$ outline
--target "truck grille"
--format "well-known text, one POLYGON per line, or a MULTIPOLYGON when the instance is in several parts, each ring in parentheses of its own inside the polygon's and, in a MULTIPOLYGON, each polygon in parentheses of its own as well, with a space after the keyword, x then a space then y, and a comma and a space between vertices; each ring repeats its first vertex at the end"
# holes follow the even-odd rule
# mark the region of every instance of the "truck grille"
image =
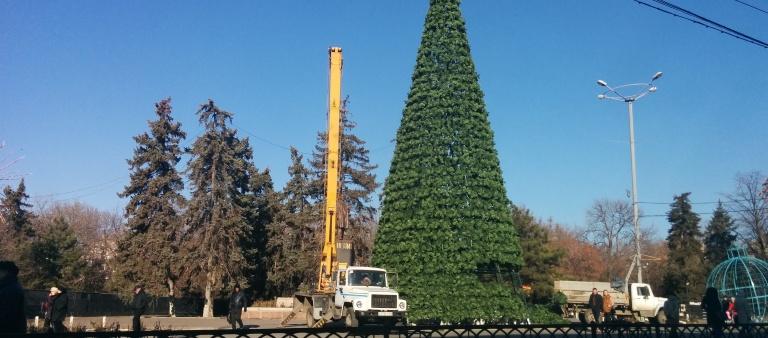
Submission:
POLYGON ((397 308, 397 295, 381 295, 373 294, 371 300, 372 308, 397 308))

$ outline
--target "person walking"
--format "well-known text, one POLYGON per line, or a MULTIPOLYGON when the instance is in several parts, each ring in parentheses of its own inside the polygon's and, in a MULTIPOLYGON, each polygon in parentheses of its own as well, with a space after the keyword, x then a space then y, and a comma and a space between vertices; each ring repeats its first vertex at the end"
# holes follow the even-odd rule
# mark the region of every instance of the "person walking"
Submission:
POLYGON ((602 310, 605 322, 612 321, 615 319, 613 315, 613 308, 614 304, 613 303, 612 297, 607 290, 604 290, 602 295, 603 303, 602 310))
POLYGON ((707 319, 707 323, 712 333, 712 337, 717 338, 723 338, 723 328, 725 320, 725 315, 722 304, 718 298, 718 293, 717 289, 713 287, 710 287, 706 289, 705 295, 701 302, 703 310, 706 312, 707 319))
POLYGON ((137 285, 134 289, 134 293, 133 298, 131 303, 132 315, 132 328, 134 332, 138 332, 142 330, 141 323, 141 316, 146 312, 149 302, 147 297, 144 291, 143 285, 137 285))
POLYGON ((55 333, 53 334, 68 332, 67 328, 62 324, 68 312, 68 296, 61 290, 55 286, 50 289, 51 304, 50 327, 49 331, 55 333))
POLYGON ((18 280, 18 267, 12 261, 0 261, 0 305, 0 333, 19 334, 26 333, 26 319, 24 313, 24 295, 23 290, 18 280))
POLYGON ((41 313, 43 316, 44 322, 43 327, 46 328, 50 328, 51 323, 51 319, 52 309, 53 298, 50 293, 46 296, 46 297, 41 303, 41 313))
POLYGON ((680 304, 679 300, 675 294, 670 294, 666 300, 663 305, 663 310, 666 316, 667 322, 665 323, 669 326, 670 332, 669 338, 678 338, 678 327, 680 320, 680 304))
POLYGON ((736 297, 730 297, 726 309, 725 308, 726 319, 731 322, 734 323, 736 322, 737 309, 736 308, 736 297))
POLYGON ((588 304, 591 310, 594 317, 594 322, 599 324, 600 322, 601 314, 603 310, 603 299, 596 288, 593 288, 589 300, 588 304))
POLYGON ((663 305, 663 309, 667 319, 667 324, 675 325, 679 325, 680 313, 680 302, 678 298, 675 294, 672 294, 668 296, 668 298, 663 305))
POLYGON ((242 312, 246 306, 245 294, 240 288, 240 286, 236 284, 231 295, 229 299, 229 312, 228 321, 232 327, 233 330, 237 328, 237 323, 242 330, 243 324, 241 317, 242 312))
POLYGON ((738 338, 747 338, 751 337, 751 328, 749 325, 752 321, 752 307, 750 301, 740 292, 735 299, 735 313, 734 323, 739 325, 739 331, 738 338))

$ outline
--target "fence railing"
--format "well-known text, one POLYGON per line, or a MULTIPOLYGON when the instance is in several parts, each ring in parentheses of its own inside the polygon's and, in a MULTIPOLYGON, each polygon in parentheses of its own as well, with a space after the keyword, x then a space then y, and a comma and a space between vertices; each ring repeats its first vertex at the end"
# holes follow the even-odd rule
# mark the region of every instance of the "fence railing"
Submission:
POLYGON ((703 324, 669 325, 645 324, 555 324, 551 325, 493 325, 471 326, 365 326, 357 328, 291 328, 224 330, 184 330, 129 332, 125 331, 99 332, 72 332, 56 335, 42 333, 22 335, 6 335, 0 334, 0 338, 21 337, 65 337, 90 338, 147 337, 168 338, 183 337, 192 338, 205 337, 294 338, 350 338, 354 337, 387 338, 553 338, 557 337, 592 338, 695 338, 702 337, 725 338, 768 338, 768 324, 730 325, 723 327, 722 334, 703 324))

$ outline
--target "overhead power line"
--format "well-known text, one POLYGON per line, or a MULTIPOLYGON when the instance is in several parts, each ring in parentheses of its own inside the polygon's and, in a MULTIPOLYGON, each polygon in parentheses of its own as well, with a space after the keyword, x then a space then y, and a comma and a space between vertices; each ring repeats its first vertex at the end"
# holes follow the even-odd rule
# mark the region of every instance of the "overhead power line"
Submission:
MULTIPOLYGON (((257 140, 270 145, 274 147, 279 148, 285 150, 290 150, 290 147, 278 143, 257 135, 253 133, 248 130, 241 127, 233 124, 234 127, 257 140)), ((369 147, 369 152, 375 152, 389 148, 394 147, 394 139, 387 144, 377 147, 369 147)), ((299 153, 308 156, 313 156, 313 153, 309 153, 299 150, 299 153)))
MULTIPOLYGON (((250 136, 260 141, 278 148, 286 150, 290 150, 290 147, 285 146, 271 141, 271 140, 261 137, 243 128, 233 124, 233 126, 239 130, 241 130, 250 136)), ((300 151, 300 153, 307 155, 305 153, 300 151)))
MULTIPOLYGON (((719 201, 709 202, 690 202, 689 204, 695 205, 699 204, 716 204, 720 203, 727 204, 731 203, 740 202, 750 201, 749 199, 733 200, 728 199, 730 200, 719 201)), ((639 204, 644 204, 663 205, 669 205, 675 203, 671 201, 669 202, 636 202, 639 204)))
MULTIPOLYGON (((729 212, 741 212, 762 211, 768 211, 768 208, 758 208, 754 209, 733 210, 726 210, 729 212)), ((653 217, 666 217, 669 215, 665 214, 652 214, 648 215, 643 215, 639 216, 642 218, 653 217)), ((715 213, 713 212, 707 212, 703 213, 695 213, 698 215, 711 215, 715 213)))
MULTIPOLYGON (((32 196, 32 198, 48 198, 56 196, 72 194, 73 193, 89 190, 106 186, 110 185, 120 180, 125 178, 125 176, 120 176, 112 179, 108 181, 88 186, 67 191, 63 192, 54 193, 37 195, 32 196)), ((98 189, 101 190, 103 189, 98 189)))
POLYGON ((768 14, 768 11, 764 10, 760 8, 745 2, 738 0, 733 0, 739 3, 754 9, 758 11, 762 12, 766 14, 768 14))
POLYGON ((704 17, 666 1, 662 0, 648 0, 659 4, 670 9, 671 10, 664 9, 644 1, 638 0, 633 0, 637 3, 677 17, 723 33, 744 41, 764 48, 768 48, 768 43, 731 28, 704 17))

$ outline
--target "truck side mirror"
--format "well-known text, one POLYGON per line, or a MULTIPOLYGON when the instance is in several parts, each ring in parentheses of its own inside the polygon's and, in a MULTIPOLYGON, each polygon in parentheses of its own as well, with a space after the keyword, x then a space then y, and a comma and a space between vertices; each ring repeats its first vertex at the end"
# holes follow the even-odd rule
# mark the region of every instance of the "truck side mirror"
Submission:
POLYGON ((398 274, 395 272, 387 272, 387 282, 389 288, 397 288, 398 284, 398 274))

